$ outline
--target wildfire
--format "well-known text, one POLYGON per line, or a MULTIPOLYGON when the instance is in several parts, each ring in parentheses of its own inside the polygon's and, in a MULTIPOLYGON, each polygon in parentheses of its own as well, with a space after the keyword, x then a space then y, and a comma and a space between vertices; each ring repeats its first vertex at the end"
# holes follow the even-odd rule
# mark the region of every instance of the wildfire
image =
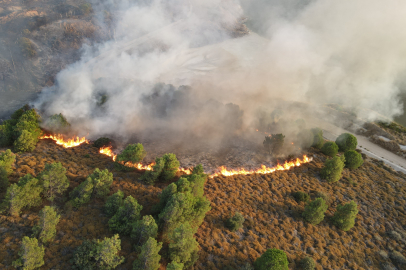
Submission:
POLYGON ((106 147, 104 147, 100 148, 99 153, 106 155, 110 157, 112 157, 113 161, 115 161, 117 156, 118 155, 115 155, 112 151, 112 147, 110 146, 106 147))
POLYGON ((288 170, 293 167, 297 167, 304 163, 308 163, 313 159, 306 157, 308 156, 304 155, 302 160, 301 161, 298 157, 295 161, 285 161, 284 165, 278 164, 277 166, 273 167, 267 167, 264 165, 261 166, 261 168, 254 170, 246 170, 243 168, 236 170, 229 170, 225 167, 223 166, 219 168, 219 172, 210 175, 211 178, 221 175, 225 176, 242 175, 246 175, 255 173, 260 174, 267 174, 272 173, 276 171, 283 170, 288 170))
POLYGON ((65 148, 69 148, 78 146, 84 143, 89 143, 88 140, 87 141, 85 137, 80 138, 78 137, 74 137, 70 139, 64 139, 63 135, 59 134, 55 134, 57 135, 45 135, 40 137, 39 139, 50 139, 54 140, 56 144, 63 146, 65 148))

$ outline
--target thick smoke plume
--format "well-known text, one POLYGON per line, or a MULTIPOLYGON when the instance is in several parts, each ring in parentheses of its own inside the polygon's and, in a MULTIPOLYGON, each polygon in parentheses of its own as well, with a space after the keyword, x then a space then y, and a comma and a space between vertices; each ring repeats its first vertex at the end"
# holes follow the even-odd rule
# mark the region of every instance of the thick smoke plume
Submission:
MULTIPOLYGON (((342 1, 321 0, 309 1, 274 1, 192 0, 175 1, 99 2, 93 6, 102 14, 107 10, 115 16, 114 39, 96 47, 85 47, 82 60, 59 73, 54 86, 44 90, 35 105, 47 114, 62 113, 78 128, 94 136, 114 134, 127 138, 142 130, 174 130, 178 132, 186 131, 202 135, 237 131, 256 124, 259 107, 272 111, 279 100, 301 101, 314 105, 329 103, 340 103, 352 107, 360 113, 369 108, 389 118, 402 113, 398 85, 403 82, 406 69, 406 41, 405 22, 406 2, 399 0, 364 0, 342 1), (252 33, 237 38, 243 16, 248 16, 248 24, 261 34, 252 33)), ((369 113, 361 116, 372 119, 376 116, 369 113)))

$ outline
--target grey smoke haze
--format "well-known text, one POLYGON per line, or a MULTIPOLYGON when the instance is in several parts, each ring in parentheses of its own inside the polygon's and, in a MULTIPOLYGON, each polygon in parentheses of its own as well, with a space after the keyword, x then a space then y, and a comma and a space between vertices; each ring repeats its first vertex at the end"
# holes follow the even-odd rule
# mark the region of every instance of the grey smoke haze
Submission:
MULTIPOLYGON (((114 40, 98 46, 84 48, 82 60, 57 74, 55 86, 44 90, 35 105, 49 114, 62 112, 75 126, 94 137, 105 134, 118 134, 125 138, 142 129, 169 128, 180 130, 192 130, 199 134, 212 125, 227 125, 227 121, 213 121, 213 119, 227 119, 227 110, 222 107, 229 103, 238 104, 245 114, 239 116, 242 122, 241 127, 250 126, 255 118, 255 113, 259 107, 269 108, 279 99, 310 102, 315 104, 332 103, 342 103, 353 107, 361 113, 360 108, 372 109, 388 117, 393 117, 403 112, 399 99, 399 82, 404 81, 406 66, 406 39, 405 24, 406 2, 399 0, 369 0, 335 1, 330 0, 300 1, 256 1, 240 0, 247 14, 252 17, 258 14, 251 23, 261 35, 254 33, 234 39, 230 31, 244 14, 239 1, 203 0, 177 0, 169 3, 165 1, 135 2, 122 1, 117 4, 102 2, 95 6, 99 11, 109 10, 119 18, 116 22, 114 40), (162 107, 165 117, 150 112, 150 103, 145 104, 145 97, 157 95, 153 85, 159 82, 178 86, 189 85, 191 89, 186 102, 191 106, 180 106, 176 113, 169 112, 173 107, 164 102, 152 103, 162 107), (106 95, 110 98, 102 107, 97 105, 102 95, 106 95), (221 102, 210 111, 208 104, 214 100, 221 102)), ((166 97, 169 103, 176 90, 157 94, 166 97)), ((377 116, 369 113, 361 116, 372 119, 377 116)))

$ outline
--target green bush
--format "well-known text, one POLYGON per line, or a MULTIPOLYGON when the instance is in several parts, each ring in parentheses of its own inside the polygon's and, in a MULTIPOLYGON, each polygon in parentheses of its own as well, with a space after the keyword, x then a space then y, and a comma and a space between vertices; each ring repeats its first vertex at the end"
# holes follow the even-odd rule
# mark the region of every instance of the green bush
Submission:
POLYGON ((85 180, 79 186, 75 187, 69 194, 71 204, 75 207, 78 208, 82 205, 89 202, 91 198, 93 190, 93 185, 90 177, 85 180))
POLYGON ((133 270, 155 270, 159 269, 160 265, 159 262, 161 258, 162 257, 158 254, 162 247, 162 243, 157 243, 157 242, 154 238, 150 237, 141 248, 141 252, 138 257, 133 263, 133 270))
POLYGON ((113 142, 110 138, 102 137, 100 138, 95 141, 94 140, 93 146, 99 148, 105 147, 111 145, 113 142))
POLYGON ((8 175, 6 169, 4 167, 0 166, 0 190, 6 189, 9 185, 8 175))
POLYGON ((131 233, 133 226, 136 221, 140 219, 140 213, 142 209, 142 205, 138 204, 137 200, 132 197, 133 196, 128 196, 124 201, 123 205, 120 207, 116 213, 108 222, 110 230, 117 232, 124 235, 128 235, 131 233))
POLYGON ((35 238, 31 238, 24 236, 22 240, 22 244, 19 253, 19 257, 15 262, 14 260, 12 264, 15 268, 20 267, 25 270, 30 270, 38 268, 44 265, 44 247, 38 245, 38 240, 35 238))
POLYGON ((1 126, 0 124, 0 147, 5 147, 10 146, 12 145, 14 141, 13 136, 13 122, 15 122, 15 120, 5 120, 1 126))
POLYGON ((152 238, 156 238, 158 233, 158 226, 155 221, 153 217, 149 215, 146 215, 148 216, 144 216, 141 220, 136 221, 133 226, 131 234, 131 238, 133 239, 136 246, 140 246, 144 244, 150 237, 152 238))
POLYGON ((335 141, 339 148, 339 151, 344 152, 351 150, 355 150, 357 145, 357 138, 353 135, 349 133, 344 133, 337 137, 336 141, 335 141))
POLYGON ((301 202, 307 202, 310 198, 309 194, 308 194, 304 192, 298 191, 299 192, 294 192, 292 195, 298 203, 301 202))
POLYGON ((45 196, 49 201, 53 201, 57 195, 59 195, 66 191, 70 184, 68 179, 66 176, 66 170, 60 162, 56 163, 46 164, 44 170, 40 173, 39 178, 43 186, 44 190, 45 196))
POLYGON ((341 177, 342 172, 345 165, 344 162, 345 159, 344 156, 339 157, 337 156, 333 158, 326 160, 326 161, 323 168, 322 169, 320 174, 322 178, 326 180, 330 183, 332 183, 338 181, 341 177))
POLYGON ((38 139, 31 133, 26 130, 23 130, 20 136, 14 142, 14 150, 17 152, 32 152, 35 148, 38 141, 38 139))
POLYGON ((94 257, 96 250, 96 245, 95 241, 84 240, 81 245, 76 248, 73 252, 73 255, 71 261, 72 265, 72 269, 82 270, 85 269, 96 269, 96 262, 94 258, 94 257))
POLYGON ((355 219, 358 212, 357 205, 354 201, 350 201, 352 202, 342 205, 337 206, 337 209, 332 219, 334 224, 339 228, 344 231, 348 231, 349 230, 353 227, 355 223, 355 219))
POLYGON ((320 149, 323 145, 324 141, 323 136, 323 131, 319 128, 312 128, 311 131, 313 134, 313 140, 312 147, 314 147, 320 149))
POLYGON ((288 270, 288 262, 286 254, 282 250, 276 249, 269 249, 254 262, 254 266, 255 270, 288 270))
POLYGON ((169 270, 183 270, 184 268, 184 264, 182 263, 172 262, 168 264, 166 269, 169 270))
POLYGON ((314 260, 310 257, 306 257, 302 259, 299 264, 300 265, 300 269, 307 270, 314 270, 316 266, 316 264, 314 260))
POLYGON ((54 237, 56 233, 56 225, 58 224, 60 217, 54 209, 53 207, 49 206, 45 206, 39 213, 40 218, 37 224, 33 228, 33 236, 38 237, 39 240, 43 243, 45 243, 51 241, 54 237))
POLYGON ((243 227, 243 222, 244 224, 245 219, 241 213, 237 212, 236 212, 234 216, 226 220, 225 225, 230 231, 235 231, 243 227))
POLYGON ((71 125, 64 116, 60 113, 61 114, 55 114, 51 116, 46 120, 44 124, 46 128, 47 129, 53 133, 67 133, 70 131, 71 125))
POLYGON ((203 175, 204 175, 204 169, 202 165, 203 164, 199 164, 192 169, 192 174, 203 175))
POLYGON ((172 197, 173 195, 177 193, 177 186, 175 183, 171 183, 171 184, 164 188, 159 196, 159 202, 157 205, 153 206, 152 211, 153 214, 158 214, 162 212, 166 205, 172 197))
POLYGON ((325 204, 329 204, 330 200, 330 195, 328 193, 320 192, 322 191, 317 191, 315 194, 315 198, 321 198, 327 203, 325 204))
POLYGON ((148 171, 147 171, 141 176, 140 180, 146 183, 147 184, 152 185, 157 181, 163 170, 165 166, 165 162, 163 158, 156 158, 155 162, 157 163, 152 167, 152 170, 148 171))
POLYGON ((97 168, 96 168, 93 173, 89 175, 88 179, 90 178, 92 182, 93 186, 93 193, 95 197, 99 197, 100 198, 104 197, 109 194, 111 185, 112 185, 113 181, 113 174, 108 171, 108 169, 102 170, 102 171, 97 168))
POLYGON ((121 154, 117 155, 116 161, 119 162, 125 162, 123 163, 129 162, 136 163, 141 162, 146 155, 146 151, 144 149, 142 144, 138 143, 139 144, 130 144, 125 148, 121 154))
POLYGON ((109 217, 111 217, 118 211, 119 207, 123 205, 124 197, 124 193, 120 190, 119 189, 116 193, 108 197, 104 206, 104 210, 105 214, 109 217))
POLYGON ((12 167, 15 161, 16 156, 12 153, 10 149, 7 149, 6 151, 0 154, 0 167, 4 168, 7 174, 11 174, 13 172, 13 168, 12 167))
POLYGON ((321 149, 322 153, 328 156, 333 157, 337 155, 338 151, 338 145, 334 142, 325 142, 321 149))
POLYGON ((318 198, 313 201, 307 204, 305 207, 303 215, 304 219, 313 225, 316 225, 323 221, 325 212, 326 212, 328 207, 325 201, 321 198, 318 198))
POLYGON ((363 163, 362 155, 356 151, 352 150, 350 150, 344 153, 345 159, 345 167, 351 169, 356 169, 362 165, 363 163))
POLYGON ((169 236, 169 256, 172 261, 179 263, 183 263, 186 269, 190 267, 195 263, 198 258, 199 244, 193 236, 194 235, 194 231, 187 221, 186 223, 182 224, 175 228, 173 232, 169 236))
POLYGON ((162 159, 164 160, 165 164, 161 174, 161 177, 163 181, 168 181, 174 178, 176 174, 180 165, 179 161, 177 159, 175 154, 170 153, 162 155, 162 159))

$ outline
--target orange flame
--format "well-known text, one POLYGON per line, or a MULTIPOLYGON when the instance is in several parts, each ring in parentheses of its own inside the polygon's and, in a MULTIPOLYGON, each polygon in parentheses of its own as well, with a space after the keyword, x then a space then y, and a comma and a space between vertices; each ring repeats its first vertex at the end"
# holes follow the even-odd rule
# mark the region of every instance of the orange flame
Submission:
POLYGON ((110 146, 106 147, 104 147, 100 148, 99 153, 112 157, 113 161, 115 161, 117 156, 117 155, 114 154, 112 150, 112 147, 110 146))
POLYGON ((65 148, 69 148, 78 146, 84 143, 89 143, 88 140, 87 141, 85 137, 80 138, 78 137, 74 137, 70 139, 64 139, 63 136, 64 135, 58 134, 54 135, 45 135, 40 137, 39 139, 50 139, 54 140, 56 144, 63 146, 65 148))
POLYGON ((219 168, 219 172, 213 173, 215 174, 210 175, 211 178, 221 175, 225 176, 242 175, 246 175, 255 173, 260 174, 267 174, 272 173, 276 171, 283 170, 289 170, 290 168, 300 166, 300 165, 305 163, 309 163, 312 159, 307 157, 308 156, 304 155, 302 160, 301 161, 298 157, 295 161, 285 161, 284 165, 278 164, 277 166, 273 167, 266 167, 265 165, 261 165, 261 168, 254 170, 246 170, 243 168, 236 170, 231 169, 229 170, 225 167, 223 166, 219 168))

